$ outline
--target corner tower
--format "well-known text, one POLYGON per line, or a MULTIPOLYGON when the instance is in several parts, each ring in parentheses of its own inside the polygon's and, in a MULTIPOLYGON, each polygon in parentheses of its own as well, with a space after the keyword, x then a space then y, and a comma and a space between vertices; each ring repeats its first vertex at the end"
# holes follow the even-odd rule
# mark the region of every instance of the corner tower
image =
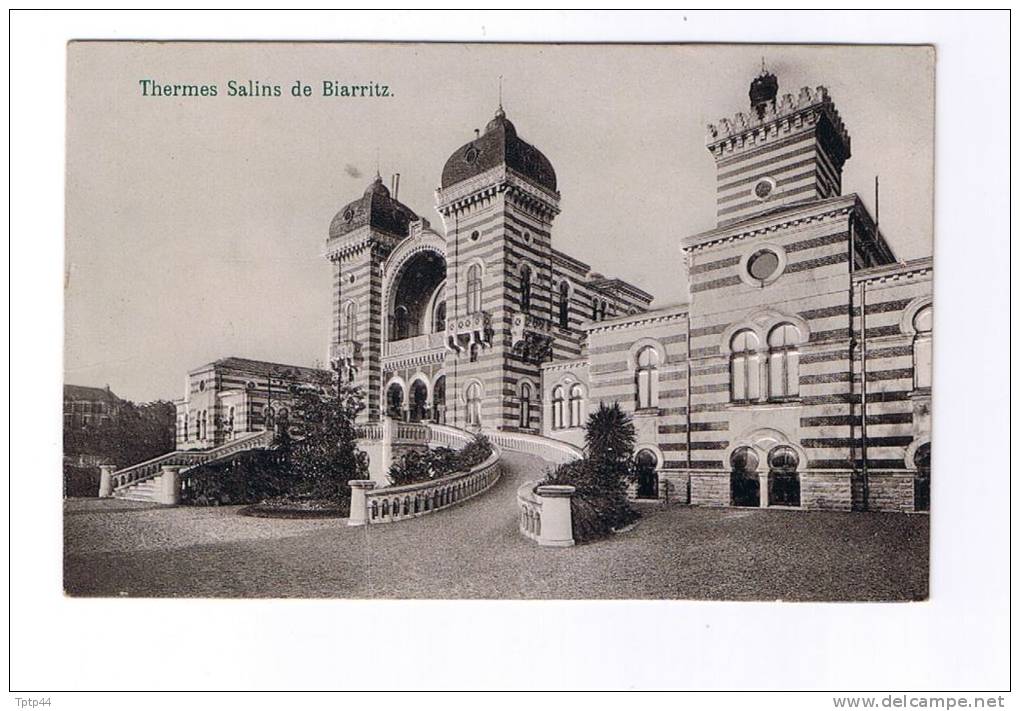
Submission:
POLYGON ((787 205, 841 195, 841 176, 844 163, 851 155, 850 138, 825 87, 802 88, 796 96, 789 94, 778 96, 778 80, 763 64, 761 72, 751 83, 749 92, 750 110, 708 125, 707 146, 715 160, 717 168, 717 217, 719 227, 787 205))
POLYGON ((536 148, 521 138, 501 107, 479 136, 458 148, 446 162, 436 195, 437 209, 444 219, 447 238, 447 345, 450 351, 446 366, 448 422, 459 426, 516 429, 539 428, 540 413, 524 400, 523 392, 536 393, 540 378, 540 364, 551 356, 556 331, 554 327, 552 223, 559 210, 556 174, 550 161, 536 148))
POLYGON ((325 256, 334 265, 333 306, 329 362, 341 372, 342 377, 363 389, 367 408, 362 413, 362 419, 377 420, 381 412, 380 392, 381 384, 380 364, 384 315, 382 292, 382 264, 395 247, 408 236, 409 224, 418 218, 413 211, 392 197, 378 174, 360 198, 344 206, 333 218, 326 243, 325 256))

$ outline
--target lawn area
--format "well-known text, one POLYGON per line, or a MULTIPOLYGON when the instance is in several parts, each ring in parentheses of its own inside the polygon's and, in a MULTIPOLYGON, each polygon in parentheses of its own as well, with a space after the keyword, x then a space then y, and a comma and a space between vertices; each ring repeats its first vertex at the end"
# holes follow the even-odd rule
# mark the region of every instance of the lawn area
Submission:
POLYGON ((891 514, 700 508, 641 504, 642 518, 635 529, 602 541, 566 549, 543 549, 517 533, 516 488, 541 468, 537 459, 510 454, 504 476, 489 492, 453 508, 410 521, 359 528, 348 528, 343 520, 278 520, 238 516, 236 507, 166 509, 123 501, 71 499, 65 504, 65 588, 68 594, 86 596, 250 597, 515 598, 543 599, 656 598, 757 600, 924 600, 928 589, 928 517, 891 514))

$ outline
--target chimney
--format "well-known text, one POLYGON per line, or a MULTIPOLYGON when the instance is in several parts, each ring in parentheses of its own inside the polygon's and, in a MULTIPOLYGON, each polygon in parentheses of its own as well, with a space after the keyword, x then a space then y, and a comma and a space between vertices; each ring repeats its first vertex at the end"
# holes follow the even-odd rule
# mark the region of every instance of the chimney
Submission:
POLYGON ((478 139, 480 135, 480 130, 477 128, 474 129, 475 137, 477 139, 478 139))
POLYGON ((392 197, 395 201, 398 199, 400 178, 400 173, 395 173, 393 177, 393 183, 392 197))

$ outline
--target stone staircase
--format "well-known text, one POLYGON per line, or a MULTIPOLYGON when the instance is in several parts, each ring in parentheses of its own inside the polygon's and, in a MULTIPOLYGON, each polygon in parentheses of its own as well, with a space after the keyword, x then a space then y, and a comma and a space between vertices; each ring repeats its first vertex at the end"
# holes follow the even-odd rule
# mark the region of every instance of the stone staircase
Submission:
POLYGON ((273 431, 261 431, 247 434, 210 450, 198 451, 174 451, 117 471, 104 471, 100 495, 128 500, 157 503, 162 503, 161 494, 164 486, 163 477, 163 466, 174 466, 180 468, 180 473, 184 473, 194 467, 219 461, 240 452, 252 449, 265 448, 272 444, 273 431), (105 483, 109 475, 109 486, 105 483))

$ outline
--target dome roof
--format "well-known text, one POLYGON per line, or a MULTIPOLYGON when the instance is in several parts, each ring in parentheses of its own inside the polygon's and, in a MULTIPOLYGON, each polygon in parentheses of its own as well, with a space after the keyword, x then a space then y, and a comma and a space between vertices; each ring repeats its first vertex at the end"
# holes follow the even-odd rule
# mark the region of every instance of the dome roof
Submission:
POLYGON ((334 239, 366 225, 405 237, 408 233, 408 224, 419 218, 411 209, 391 197, 390 192, 383 183, 381 176, 377 175, 373 181, 365 190, 362 197, 344 206, 334 217, 329 227, 329 238, 334 239))
POLYGON ((518 137, 516 129, 500 107, 487 125, 484 134, 457 149, 446 162, 442 174, 441 188, 445 188, 480 174, 503 163, 547 190, 556 191, 556 176, 552 164, 537 148, 518 137))

